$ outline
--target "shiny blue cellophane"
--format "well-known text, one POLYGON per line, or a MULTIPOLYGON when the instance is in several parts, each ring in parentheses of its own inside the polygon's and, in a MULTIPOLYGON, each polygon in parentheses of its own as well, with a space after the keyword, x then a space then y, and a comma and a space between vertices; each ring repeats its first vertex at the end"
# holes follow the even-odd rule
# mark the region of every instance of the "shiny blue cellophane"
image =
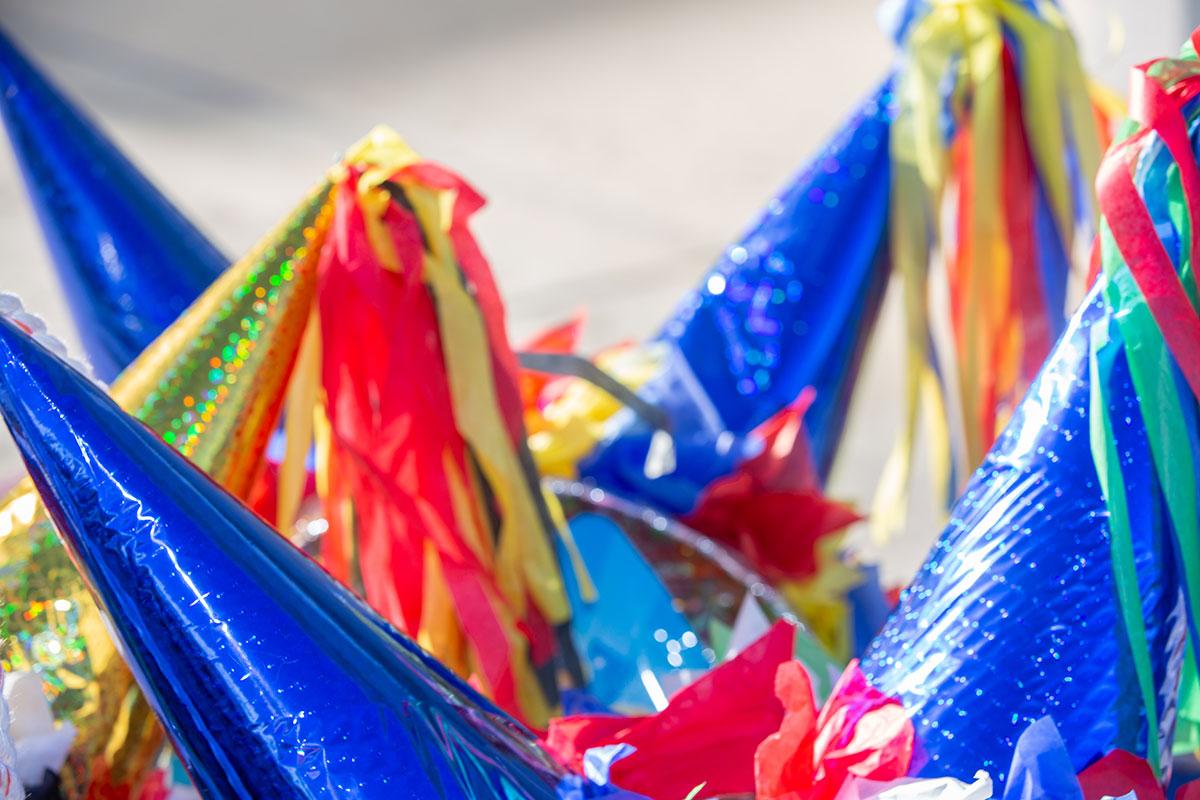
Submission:
MULTIPOLYGON (((862 668, 875 687, 899 697, 912 714, 919 740, 913 774, 967 776, 981 767, 1002 783, 1020 733, 1038 718, 1049 715, 1058 724, 1076 771, 1115 748, 1147 754, 1146 719, 1114 586, 1107 508, 1099 486, 1089 439, 1090 345, 1093 329, 1118 343, 1121 335, 1100 295, 1093 291, 1066 331, 1013 418, 955 506, 951 520, 898 607, 862 659, 862 668)), ((1157 484, 1143 422, 1123 351, 1108 378, 1116 438, 1130 509, 1134 551, 1164 741, 1169 743, 1185 628, 1161 490, 1157 484)))
POLYGON ((0 31, 0 111, 83 341, 93 367, 102 379, 111 380, 187 308, 230 262, 174 207, 81 112, 59 93, 0 31))
POLYGON ((675 472, 662 478, 647 479, 643 467, 652 431, 633 415, 581 465, 581 474, 612 490, 675 512, 690 510, 698 492, 741 460, 745 435, 793 401, 806 386, 818 392, 805 421, 817 467, 824 475, 832 463, 863 349, 879 307, 887 277, 886 230, 890 185, 889 140, 891 80, 880 86, 796 178, 773 200, 738 242, 729 247, 694 292, 689 293, 658 337, 670 350, 663 373, 642 389, 641 394, 667 411, 680 452, 675 472))
POLYGON ((7 320, 0 320, 0 408, 59 531, 107 612, 121 648, 203 795, 210 800, 252 798, 552 798, 561 775, 526 732, 386 623, 270 527, 120 409, 101 390, 36 344, 7 320))
POLYGON ((559 561, 567 567, 563 569, 564 586, 572 609, 571 635, 581 658, 591 668, 587 693, 606 707, 626 713, 651 713, 662 708, 666 698, 681 686, 683 682, 670 683, 673 676, 688 672, 698 675, 713 667, 712 658, 704 656, 702 642, 653 568, 614 521, 598 514, 584 513, 570 518, 572 536, 597 594, 597 602, 585 602, 565 547, 559 543, 559 561))

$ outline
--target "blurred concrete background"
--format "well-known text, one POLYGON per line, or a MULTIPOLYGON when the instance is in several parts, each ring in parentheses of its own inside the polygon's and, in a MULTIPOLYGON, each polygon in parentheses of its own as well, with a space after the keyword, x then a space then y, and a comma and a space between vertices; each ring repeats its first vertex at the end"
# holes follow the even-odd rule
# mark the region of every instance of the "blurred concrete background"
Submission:
MULTIPOLYGON (((130 0, 0 0, 0 22, 23 47, 230 256, 237 256, 284 214, 342 148, 382 121, 398 129, 420 153, 458 170, 490 199, 475 228, 508 302, 510 329, 516 341, 584 306, 590 313, 586 347, 651 333, 712 259, 883 74, 893 50, 875 22, 875 0, 538 0, 342 1, 147 3, 130 0)), ((1129 65, 1174 50, 1200 18, 1200 0, 1066 0, 1089 69, 1124 95, 1129 65)), ((897 309, 888 308, 830 493, 866 505, 898 424, 901 353, 897 309)), ((77 351, 77 341, 12 159, 0 155, 0 288, 15 292, 77 351)), ((885 554, 888 579, 905 580, 940 527, 940 516, 919 484, 906 536, 885 554)), ((8 441, 0 441, 0 481, 19 475, 19 460, 8 441)))

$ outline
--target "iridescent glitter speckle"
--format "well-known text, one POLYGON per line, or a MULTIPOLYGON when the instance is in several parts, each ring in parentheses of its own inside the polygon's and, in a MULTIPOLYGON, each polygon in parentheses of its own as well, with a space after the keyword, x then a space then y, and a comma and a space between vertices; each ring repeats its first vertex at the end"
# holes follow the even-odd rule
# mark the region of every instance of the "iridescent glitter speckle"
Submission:
MULTIPOLYGON (((290 357, 272 359, 272 355, 293 353, 310 313, 315 284, 316 261, 320 242, 331 212, 327 186, 314 193, 272 236, 226 273, 218 284, 181 320, 167 346, 172 347, 159 380, 145 386, 145 394, 131 404, 136 416, 161 434, 166 442, 236 491, 243 481, 238 471, 252 472, 254 465, 232 458, 238 451, 229 437, 236 436, 248 415, 275 415, 281 392, 262 390, 265 383, 280 383, 291 362, 290 357)), ((246 451, 256 459, 261 449, 253 446, 246 451)))

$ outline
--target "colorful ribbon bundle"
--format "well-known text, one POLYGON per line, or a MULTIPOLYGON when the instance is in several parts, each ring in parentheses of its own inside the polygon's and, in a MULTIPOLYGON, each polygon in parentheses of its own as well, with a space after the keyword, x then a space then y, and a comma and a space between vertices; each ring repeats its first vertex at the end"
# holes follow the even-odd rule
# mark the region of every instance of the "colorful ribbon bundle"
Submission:
MULTIPOLYGON (((1092 400, 1093 454, 1109 513, 1113 559, 1125 635, 1129 638, 1148 725, 1155 731, 1162 711, 1155 701, 1151 646, 1141 610, 1143 589, 1136 580, 1135 530, 1153 523, 1167 531, 1168 550, 1177 564, 1188 625, 1188 654, 1183 685, 1189 704, 1181 709, 1181 745, 1195 751, 1197 734, 1195 650, 1200 592, 1200 507, 1197 501, 1197 400, 1200 396, 1200 301, 1197 296, 1197 232, 1200 219, 1200 168, 1191 135, 1200 119, 1200 64, 1196 63, 1195 33, 1182 58, 1151 61, 1136 69, 1130 121, 1105 161, 1097 182, 1101 210, 1102 290, 1113 319, 1092 341, 1093 374, 1109 379, 1096 385, 1092 400), (1118 444, 1127 419, 1118 414, 1110 377, 1119 371, 1122 354, 1128 362, 1128 373, 1146 430, 1150 459, 1162 498, 1156 509, 1146 509, 1137 497, 1131 465, 1118 444)), ((1150 748, 1152 756, 1169 744, 1170 729, 1164 725, 1158 746, 1150 748)), ((1159 759, 1151 759, 1157 773, 1161 771, 1159 759)))
POLYGON ((883 536, 903 526, 903 499, 921 402, 933 434, 935 464, 950 455, 955 464, 941 463, 936 476, 952 498, 959 487, 954 475, 964 475, 979 463, 1063 330, 1085 276, 1080 255, 1095 231, 1091 185, 1112 104, 1100 92, 1094 105, 1070 34, 1056 4, 1049 2, 910 2, 897 9, 895 35, 905 50, 895 84, 896 110, 890 142, 893 169, 889 246, 895 269, 904 282, 908 324, 907 416, 903 433, 881 480, 871 525, 883 536))
MULTIPOLYGON (((310 330, 287 408, 289 454, 281 468, 281 482, 297 488, 316 410, 317 482, 329 527, 321 543, 322 560, 336 577, 357 588, 373 606, 462 675, 473 675, 501 706, 536 724, 544 724, 555 695, 537 681, 534 666, 553 676, 558 639, 553 629, 570 616, 553 550, 557 527, 552 502, 543 497, 526 448, 515 362, 504 332, 503 310, 490 271, 467 226, 483 199, 451 172, 418 158, 393 132, 379 128, 348 152, 335 174, 333 230, 321 258, 316 324, 310 330)), ((281 508, 279 525, 286 530, 292 521, 281 508)))

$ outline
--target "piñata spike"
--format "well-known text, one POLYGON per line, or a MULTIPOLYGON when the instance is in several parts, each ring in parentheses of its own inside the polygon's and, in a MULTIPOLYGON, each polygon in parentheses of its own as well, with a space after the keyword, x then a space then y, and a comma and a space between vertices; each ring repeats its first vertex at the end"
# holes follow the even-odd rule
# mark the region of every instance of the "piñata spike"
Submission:
MULTIPOLYGON (((232 266, 165 334, 141 354, 110 389, 114 400, 234 494, 245 498, 261 469, 267 438, 273 430, 311 310, 317 286, 317 260, 332 215, 328 184, 318 188, 241 260, 232 266)), ((89 784, 136 785, 152 761, 162 735, 144 702, 125 707, 133 680, 114 648, 78 573, 71 567, 30 482, 25 481, 0 505, 0 561, 5 567, 3 585, 8 603, 2 621, 7 640, 4 663, 36 671, 45 680, 59 716, 71 719, 80 730, 64 780, 68 791, 83 791, 89 784), (127 724, 116 724, 122 714, 130 715, 127 724)))
POLYGON ((98 377, 110 381, 179 316, 230 263, 177 208, 170 203, 72 102, 63 96, 0 30, 0 111, 83 341, 98 377))
POLYGON ((962 775, 981 768, 1001 782, 1011 761, 1013 745, 1026 726, 1048 714, 1060 726, 1077 771, 1115 747, 1155 757, 1161 745, 1156 725, 1147 745, 1147 720, 1135 662, 1145 656, 1150 663, 1152 706, 1162 726, 1170 720, 1183 641, 1174 559, 1158 520, 1163 498, 1154 477, 1147 436, 1124 358, 1114 361, 1109 376, 1096 376, 1091 345, 1111 333, 1111 319, 1101 296, 1095 292, 1074 319, 1016 413, 956 505, 950 523, 886 625, 863 656, 862 667, 872 684, 888 695, 899 697, 913 718, 919 745, 913 775, 962 775), (1124 488, 1137 524, 1132 527, 1132 572, 1116 576, 1108 509, 1092 458, 1091 403, 1101 381, 1110 393, 1107 407, 1124 421, 1114 433, 1125 470, 1124 488), (1130 586, 1144 627, 1141 644, 1130 645, 1123 630, 1121 592, 1130 586))
MULTIPOLYGON (((890 80, 871 94, 823 149, 769 204, 739 240, 730 246, 694 292, 688 295, 658 336, 667 354, 660 357, 661 374, 644 383, 639 392, 669 413, 679 447, 715 450, 722 434, 745 436, 795 400, 807 386, 818 390, 806 426, 812 435, 813 457, 823 475, 830 468, 861 356, 886 284, 888 265, 884 246, 889 192, 888 133, 890 121, 890 80)), ((653 434, 642 420, 632 419, 604 439, 580 466, 580 473, 606 487, 675 511, 690 510, 704 486, 730 472, 737 456, 677 459, 678 469, 658 480, 647 478, 643 467, 653 434)))
POLYGON ((525 732, 388 625, 269 526, 118 407, 103 392, 39 346, 6 319, 0 321, 0 407, 55 522, 106 609, 125 652, 203 796, 208 798, 305 797, 553 798, 561 774, 525 732))
POLYGON ((1200 446, 1200 310, 1195 271, 1200 249, 1200 167, 1189 134, 1200 119, 1200 65, 1191 51, 1182 59, 1160 59, 1137 68, 1132 121, 1104 159, 1097 177, 1103 270, 1084 308, 1078 312, 1008 426, 961 499, 948 529, 864 660, 864 669, 879 688, 899 695, 912 715, 925 752, 927 775, 972 768, 1003 769, 1021 727, 1047 714, 1059 724, 1076 771, 1118 748, 1144 756, 1163 784, 1170 780, 1180 674, 1188 638, 1194 654, 1200 613, 1200 493, 1196 462, 1200 446))
MULTIPOLYGON (((688 295, 654 342, 611 349, 595 362, 660 412, 669 424, 655 424, 647 414, 618 414, 623 406, 608 393, 577 381, 554 397, 530 405, 531 446, 543 469, 551 474, 583 478, 604 488, 686 519, 712 518, 704 507, 722 484, 741 483, 751 462, 769 443, 761 427, 787 413, 804 397, 805 423, 775 455, 789 464, 788 487, 746 486, 745 500, 777 514, 788 506, 786 523, 762 513, 740 527, 734 543, 741 554, 764 569, 763 556, 787 550, 793 563, 817 564, 819 575, 789 573, 787 595, 804 601, 804 612, 825 643, 842 651, 845 589, 856 582, 854 571, 837 564, 838 533, 854 516, 830 517, 820 484, 832 464, 866 342, 880 307, 889 272, 886 243, 889 185, 888 132, 891 119, 891 80, 886 80, 870 95, 816 157, 767 206, 738 242, 730 246, 695 291, 688 295)), ((701 532, 725 539, 728 532, 699 524, 701 532)))
POLYGON ((535 443, 542 452, 556 451, 555 472, 564 473, 562 453, 570 453, 579 474, 608 488, 677 512, 689 510, 701 488, 728 473, 745 454, 728 446, 812 388, 817 394, 804 425, 821 479, 826 478, 836 455, 862 356, 893 268, 901 279, 908 320, 909 368, 905 410, 898 443, 881 482, 872 525, 881 538, 903 524, 917 421, 922 408, 932 427, 931 453, 936 486, 950 501, 970 468, 979 462, 1064 326, 1084 277, 1078 244, 1094 231, 1095 210, 1090 191, 1105 114, 1089 103, 1087 86, 1070 33, 1053 3, 991 3, 969 0, 944 6, 915 0, 891 2, 901 63, 798 178, 783 192, 686 299, 658 337, 660 373, 638 389, 645 399, 666 408, 678 449, 690 453, 671 471, 645 469, 655 431, 630 414, 604 426, 557 416, 535 443), (702 445, 727 457, 699 457, 702 445))
POLYGON ((725 428, 736 434, 747 434, 793 402, 808 386, 816 388, 816 398, 806 421, 812 437, 814 459, 823 475, 828 471, 843 425, 848 396, 887 281, 888 265, 883 246, 888 196, 888 132, 891 119, 891 80, 887 80, 869 96, 782 192, 773 198, 740 240, 730 245, 694 292, 686 297, 660 337, 679 350, 725 428))

